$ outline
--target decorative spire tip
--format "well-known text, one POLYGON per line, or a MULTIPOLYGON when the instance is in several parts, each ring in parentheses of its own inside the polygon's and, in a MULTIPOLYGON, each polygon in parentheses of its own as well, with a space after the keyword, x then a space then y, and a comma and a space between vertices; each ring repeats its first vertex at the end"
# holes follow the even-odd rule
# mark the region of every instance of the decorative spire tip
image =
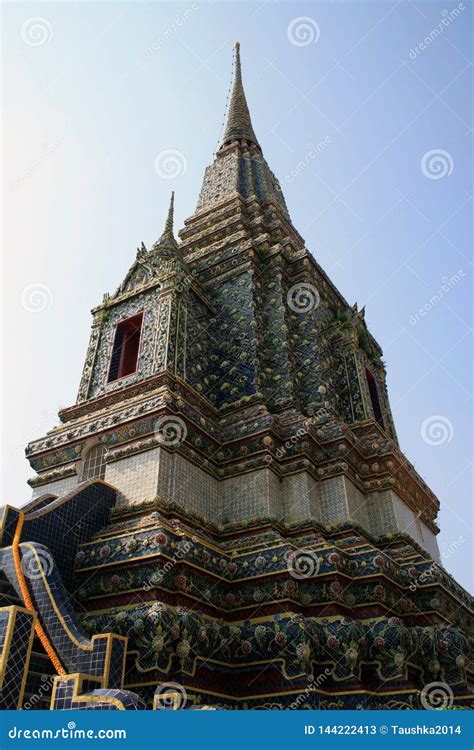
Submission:
POLYGON ((252 125, 242 82, 242 77, 240 55, 240 42, 235 42, 234 72, 232 86, 224 134, 221 141, 221 147, 231 141, 239 140, 253 143, 259 147, 252 125))
POLYGON ((174 213, 174 190, 171 193, 170 201, 167 218, 165 226, 164 235, 168 234, 173 235, 174 213))

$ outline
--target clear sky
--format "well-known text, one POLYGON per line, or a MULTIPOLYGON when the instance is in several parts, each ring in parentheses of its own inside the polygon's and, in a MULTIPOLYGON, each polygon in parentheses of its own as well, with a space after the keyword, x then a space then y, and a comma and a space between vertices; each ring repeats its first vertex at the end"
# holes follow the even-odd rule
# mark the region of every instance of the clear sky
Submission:
POLYGON ((291 216, 308 247, 351 304, 366 305, 366 322, 384 350, 391 403, 402 449, 441 500, 439 540, 446 568, 466 587, 471 587, 472 533, 472 350, 471 273, 472 219, 472 7, 470 3, 381 0, 374 2, 196 2, 45 2, 3 4, 3 368, 3 444, 2 501, 20 505, 31 496, 26 481, 32 474, 23 454, 25 444, 54 425, 58 408, 74 403, 89 336, 90 309, 122 281, 142 240, 149 247, 162 231, 170 189, 176 190, 177 227, 194 211, 205 167, 210 163, 221 130, 230 78, 233 43, 241 41, 243 77, 255 130, 268 162, 282 183, 291 216), (163 173, 163 151, 177 151, 170 174, 163 173))

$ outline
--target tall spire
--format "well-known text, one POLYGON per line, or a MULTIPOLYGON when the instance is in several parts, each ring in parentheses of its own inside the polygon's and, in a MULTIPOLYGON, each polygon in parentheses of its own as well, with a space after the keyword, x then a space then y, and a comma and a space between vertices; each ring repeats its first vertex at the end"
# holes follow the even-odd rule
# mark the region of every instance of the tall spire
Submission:
POLYGON ((158 252, 162 255, 174 255, 178 249, 178 245, 174 235, 173 227, 174 221, 174 191, 172 191, 164 230, 158 241, 152 246, 152 251, 158 252))
POLYGON ((164 231, 161 238, 162 240, 166 237, 170 237, 174 239, 173 229, 174 219, 174 191, 172 191, 171 194, 167 217, 164 231))
POLYGON ((225 131, 221 142, 221 146, 232 140, 247 140, 259 146, 258 142, 253 129, 250 116, 242 81, 240 54, 240 42, 235 43, 234 72, 234 78, 225 131))
MULTIPOLYGON (((284 197, 278 181, 272 172, 263 156, 262 151, 254 132, 242 83, 240 56, 240 44, 235 43, 234 72, 225 130, 213 163, 206 168, 197 206, 198 212, 228 200, 238 194, 243 199, 256 198, 263 203, 272 203, 280 208, 288 220, 289 216, 284 197), (235 148, 229 145, 235 143, 235 148)), ((184 234, 180 233, 182 239, 184 234)))

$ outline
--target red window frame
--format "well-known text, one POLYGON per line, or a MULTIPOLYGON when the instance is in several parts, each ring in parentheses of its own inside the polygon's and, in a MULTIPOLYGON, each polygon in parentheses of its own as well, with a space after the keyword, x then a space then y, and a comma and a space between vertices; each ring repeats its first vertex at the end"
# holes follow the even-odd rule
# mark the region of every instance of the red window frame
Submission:
POLYGON ((114 334, 114 338, 107 377, 107 383, 111 383, 133 374, 137 371, 138 366, 141 338, 143 323, 143 311, 119 322, 116 326, 114 334))

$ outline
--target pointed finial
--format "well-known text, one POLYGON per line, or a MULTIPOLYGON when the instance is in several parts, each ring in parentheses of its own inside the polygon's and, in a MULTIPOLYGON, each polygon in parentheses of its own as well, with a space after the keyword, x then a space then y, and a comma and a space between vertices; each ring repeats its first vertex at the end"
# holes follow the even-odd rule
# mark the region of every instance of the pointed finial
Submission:
MULTIPOLYGON (((237 83, 242 87, 242 73, 241 69, 240 48, 240 43, 236 41, 235 46, 235 61, 234 84, 234 90, 237 83)), ((243 88, 242 91, 243 93, 243 88)))
POLYGON ((164 235, 169 234, 173 236, 174 211, 174 191, 172 191, 170 201, 167 218, 165 226, 164 235))
POLYGON ((159 251, 161 255, 174 255, 178 249, 178 245, 174 236, 173 225, 174 227, 174 191, 172 191, 164 230, 160 238, 153 246, 151 251, 159 251))
POLYGON ((240 43, 236 41, 235 48, 235 53, 234 74, 231 97, 228 112, 226 125, 221 144, 222 145, 231 140, 244 140, 249 141, 259 146, 258 142, 253 129, 246 99, 242 81, 242 76, 240 54, 240 43))

